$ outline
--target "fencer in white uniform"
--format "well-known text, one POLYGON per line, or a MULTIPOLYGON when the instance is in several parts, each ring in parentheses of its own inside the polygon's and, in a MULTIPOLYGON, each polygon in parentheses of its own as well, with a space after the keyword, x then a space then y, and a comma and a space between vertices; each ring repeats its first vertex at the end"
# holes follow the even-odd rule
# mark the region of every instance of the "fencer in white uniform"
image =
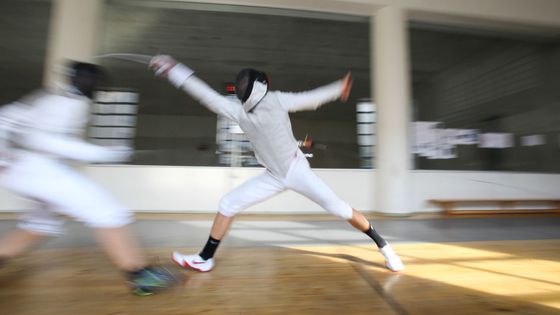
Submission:
POLYGON ((185 255, 175 252, 173 258, 176 263, 201 271, 210 271, 214 265, 213 258, 214 252, 230 225, 234 216, 242 210, 267 199, 287 189, 297 192, 307 197, 329 212, 347 221, 356 228, 373 238, 386 259, 388 268, 394 271, 402 270, 404 266, 398 257, 384 239, 376 233, 365 217, 341 199, 311 170, 308 162, 299 148, 291 127, 289 113, 304 110, 314 110, 325 103, 340 99, 346 100, 351 89, 351 79, 349 74, 343 79, 307 92, 296 93, 275 91, 268 91, 269 82, 265 73, 252 69, 244 69, 238 75, 236 81, 236 93, 241 103, 232 100, 219 94, 196 76, 191 69, 168 56, 162 55, 153 58, 151 65, 157 75, 166 76, 173 85, 183 90, 216 114, 222 115, 239 124, 252 145, 258 160, 266 169, 262 174, 244 183, 221 199, 219 209, 208 242, 199 255, 185 255))
POLYGON ((92 95, 102 73, 98 66, 75 61, 69 68, 69 84, 57 90, 42 90, 20 100, 0 108, 0 185, 35 202, 36 207, 24 213, 18 229, 0 239, 0 265, 22 254, 43 238, 60 234, 65 216, 81 222, 94 229, 98 240, 110 259, 127 276, 133 294, 150 295, 175 283, 175 277, 164 268, 149 266, 145 256, 138 247, 128 228, 133 219, 129 209, 114 199, 108 192, 73 168, 68 162, 119 162, 127 160, 132 152, 130 148, 109 148, 92 144, 84 141, 84 133, 90 114, 89 106, 92 95))
POLYGON ((53 235, 60 234, 63 220, 59 214, 74 218, 92 227, 108 228, 128 225, 132 220, 128 209, 115 200, 103 189, 68 165, 67 161, 94 162, 119 162, 127 160, 131 151, 126 148, 109 148, 92 144, 83 140, 85 128, 90 114, 88 97, 78 93, 74 87, 69 86, 56 91, 41 90, 17 102, 6 105, 0 109, 0 126, 4 135, 2 151, 4 155, 3 161, 7 166, 0 174, 0 182, 5 188, 36 201, 39 207, 25 214, 20 228, 53 235))

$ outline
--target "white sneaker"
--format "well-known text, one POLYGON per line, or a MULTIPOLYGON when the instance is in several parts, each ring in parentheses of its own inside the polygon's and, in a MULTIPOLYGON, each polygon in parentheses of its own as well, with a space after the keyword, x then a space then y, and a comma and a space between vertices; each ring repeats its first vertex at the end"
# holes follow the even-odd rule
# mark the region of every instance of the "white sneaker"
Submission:
POLYGON ((404 270, 405 268, 401 260, 388 243, 386 246, 385 246, 379 250, 384 257, 386 261, 386 267, 392 271, 396 272, 404 270))
POLYGON ((214 262, 213 258, 206 260, 202 259, 199 254, 191 255, 183 255, 178 252, 173 252, 172 256, 172 260, 177 264, 182 267, 187 268, 191 268, 198 271, 203 272, 208 272, 212 270, 214 266, 214 262))

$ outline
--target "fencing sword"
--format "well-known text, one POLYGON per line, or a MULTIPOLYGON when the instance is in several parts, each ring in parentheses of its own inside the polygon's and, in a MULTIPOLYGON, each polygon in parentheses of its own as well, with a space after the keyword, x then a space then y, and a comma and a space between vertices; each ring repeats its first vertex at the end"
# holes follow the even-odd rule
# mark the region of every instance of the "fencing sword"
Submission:
POLYGON ((128 61, 149 65, 151 60, 154 57, 150 55, 141 54, 129 53, 106 53, 108 54, 104 54, 93 57, 93 58, 97 59, 106 58, 110 58, 128 61))

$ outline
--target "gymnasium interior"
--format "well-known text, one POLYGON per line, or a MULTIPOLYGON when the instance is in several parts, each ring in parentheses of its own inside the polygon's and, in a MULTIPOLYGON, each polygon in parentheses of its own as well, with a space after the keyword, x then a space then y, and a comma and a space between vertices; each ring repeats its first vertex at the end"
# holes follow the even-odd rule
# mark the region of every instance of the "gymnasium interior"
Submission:
MULTIPOLYGON (((100 250, 90 229, 68 217, 62 236, 50 239, 33 251, 0 267, 0 315, 84 314, 413 314, 560 314, 560 60, 560 2, 556 0, 392 0, 4 0, 0 2, 0 104, 8 104, 41 87, 56 87, 64 79, 64 60, 79 60, 102 65, 108 76, 92 105, 87 140, 102 146, 131 146, 136 152, 129 162, 118 164, 79 164, 74 166, 134 212, 134 232, 154 263, 164 265, 181 277, 177 286, 148 298, 131 295, 122 276, 100 250), (135 57, 167 54, 192 68, 198 76, 223 95, 229 95, 238 70, 249 67, 267 72, 272 90, 302 92, 336 81, 350 71, 354 82, 348 102, 334 101, 315 110, 290 113, 293 132, 315 173, 343 200, 366 215, 374 228, 391 243, 407 269, 392 273, 370 239, 296 192, 286 191, 240 213, 217 252, 215 270, 203 273, 176 267, 169 258, 174 250, 196 253, 205 243, 222 196, 263 171, 241 129, 229 125, 188 95, 155 75, 135 57)), ((33 206, 33 202, 2 188, 0 192, 0 236, 16 228, 20 217, 33 206)))

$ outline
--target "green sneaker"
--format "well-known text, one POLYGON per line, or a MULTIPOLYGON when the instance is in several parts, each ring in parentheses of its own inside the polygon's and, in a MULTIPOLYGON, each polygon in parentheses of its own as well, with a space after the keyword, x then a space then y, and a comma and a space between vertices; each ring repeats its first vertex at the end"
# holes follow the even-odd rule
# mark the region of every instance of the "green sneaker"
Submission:
POLYGON ((162 267, 147 267, 138 271, 131 277, 130 286, 133 294, 140 296, 150 296, 157 292, 170 287, 176 284, 178 280, 170 271, 162 267))

